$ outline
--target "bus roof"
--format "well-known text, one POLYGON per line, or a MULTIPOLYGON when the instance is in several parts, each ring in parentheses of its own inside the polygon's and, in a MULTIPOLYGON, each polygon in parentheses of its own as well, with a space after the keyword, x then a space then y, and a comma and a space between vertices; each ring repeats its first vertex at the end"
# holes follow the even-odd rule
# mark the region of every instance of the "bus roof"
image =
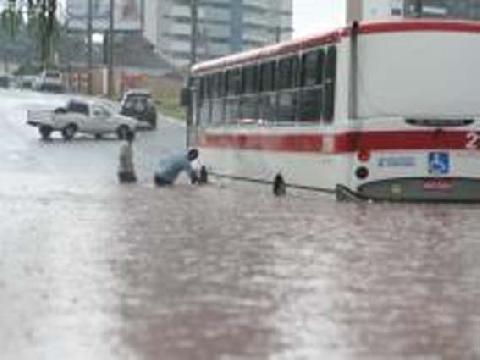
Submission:
MULTIPOLYGON (((198 74, 207 73, 216 69, 221 69, 249 63, 272 57, 284 55, 293 53, 318 46, 337 43, 344 37, 348 37, 351 32, 351 27, 345 27, 330 32, 315 34, 268 46, 199 63, 192 68, 192 74, 198 74)), ((423 20, 381 21, 383 22, 364 22, 359 24, 359 34, 366 34, 393 33, 406 32, 450 32, 473 33, 480 33, 480 22, 468 21, 440 20, 423 20)))

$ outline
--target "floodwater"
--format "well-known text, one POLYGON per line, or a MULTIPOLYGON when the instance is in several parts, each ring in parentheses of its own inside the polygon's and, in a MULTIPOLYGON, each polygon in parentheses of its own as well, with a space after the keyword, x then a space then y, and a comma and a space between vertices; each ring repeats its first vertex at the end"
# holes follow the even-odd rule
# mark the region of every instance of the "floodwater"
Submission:
POLYGON ((338 204, 331 197, 303 191, 290 192, 285 199, 274 199, 268 187, 226 181, 203 187, 189 187, 184 180, 172 189, 154 189, 149 170, 158 154, 175 143, 180 149, 183 143, 182 128, 165 121, 156 133, 140 134, 135 147, 140 166, 140 183, 132 186, 117 186, 114 174, 119 143, 110 139, 98 142, 81 139, 66 144, 59 140, 48 144, 38 140, 35 131, 17 120, 23 107, 11 99, 9 114, 0 124, 0 340, 1 360, 87 359, 92 360, 198 360, 311 360, 323 359, 368 360, 480 360, 480 206, 443 205, 338 204))

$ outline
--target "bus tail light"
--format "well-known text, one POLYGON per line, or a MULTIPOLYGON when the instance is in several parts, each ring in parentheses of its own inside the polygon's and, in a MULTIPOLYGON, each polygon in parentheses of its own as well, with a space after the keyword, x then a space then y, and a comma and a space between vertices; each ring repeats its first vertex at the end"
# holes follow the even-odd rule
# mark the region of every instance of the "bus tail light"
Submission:
POLYGON ((359 161, 363 162, 367 162, 369 161, 371 157, 371 153, 370 150, 366 149, 363 149, 359 151, 357 155, 359 161))

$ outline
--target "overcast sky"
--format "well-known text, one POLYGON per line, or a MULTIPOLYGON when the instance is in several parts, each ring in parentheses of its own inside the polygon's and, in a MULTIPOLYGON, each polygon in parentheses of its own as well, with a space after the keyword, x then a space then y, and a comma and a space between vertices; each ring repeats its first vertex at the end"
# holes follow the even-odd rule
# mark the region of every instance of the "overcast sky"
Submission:
POLYGON ((294 22, 294 36, 301 36, 313 32, 331 29, 344 24, 345 22, 345 0, 293 0, 294 22))

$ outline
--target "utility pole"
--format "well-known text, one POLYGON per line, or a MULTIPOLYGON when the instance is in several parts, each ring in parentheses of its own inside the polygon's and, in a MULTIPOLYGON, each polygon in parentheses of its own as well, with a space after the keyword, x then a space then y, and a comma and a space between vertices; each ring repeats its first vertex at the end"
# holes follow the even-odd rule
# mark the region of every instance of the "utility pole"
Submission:
POLYGON ((193 101, 195 89, 194 90, 193 78, 191 74, 191 70, 193 66, 197 61, 197 53, 198 31, 198 0, 191 0, 191 40, 190 67, 189 74, 187 80, 187 87, 190 93, 190 103, 187 108, 186 121, 187 121, 186 142, 187 146, 190 146, 191 142, 192 134, 192 127, 194 120, 194 111, 193 101))
POLYGON ((110 10, 109 33, 109 44, 108 42, 109 47, 108 72, 108 93, 110 97, 113 97, 115 92, 114 67, 114 35, 115 27, 114 23, 115 19, 115 0, 110 0, 110 10))
POLYGON ((88 94, 92 95, 93 91, 93 73, 92 75, 93 67, 92 41, 93 29, 93 0, 88 0, 88 12, 87 19, 88 17, 87 32, 87 36, 88 58, 88 94))
POLYGON ((190 65, 193 66, 197 61, 197 56, 198 34, 198 0, 191 0, 191 19, 192 23, 191 30, 191 54, 190 65))

